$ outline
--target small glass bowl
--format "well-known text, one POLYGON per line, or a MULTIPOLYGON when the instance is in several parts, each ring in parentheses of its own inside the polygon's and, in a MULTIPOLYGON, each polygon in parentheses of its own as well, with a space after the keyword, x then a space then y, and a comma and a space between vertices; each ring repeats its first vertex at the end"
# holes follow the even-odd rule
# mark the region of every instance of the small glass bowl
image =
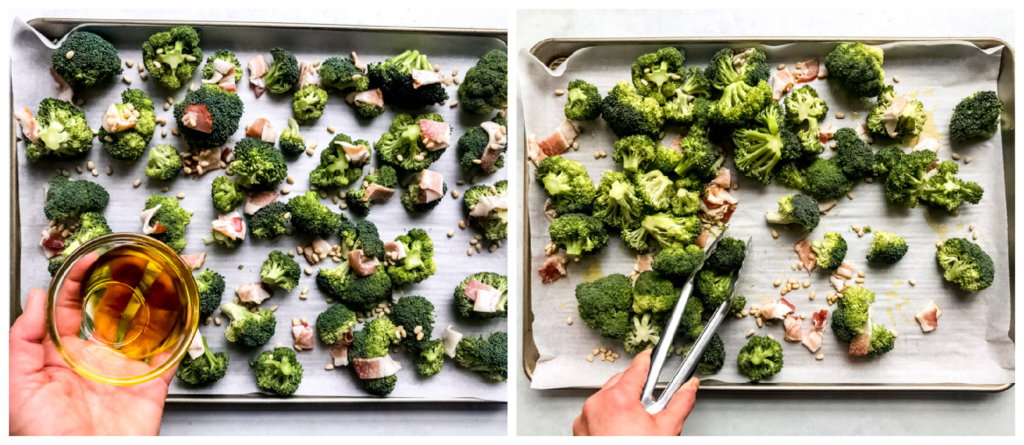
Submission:
MULTIPOLYGON (((149 236, 132 233, 115 233, 98 237, 77 248, 64 262, 51 282, 46 305, 46 325, 50 338, 67 364, 81 375, 99 383, 127 386, 148 382, 165 373, 183 358, 197 330, 199 321, 199 302, 198 291, 191 270, 177 253, 165 244, 149 236), (165 261, 169 270, 164 271, 175 287, 182 286, 186 299, 181 317, 186 319, 177 339, 170 338, 164 341, 146 357, 125 355, 119 348, 142 336, 145 330, 122 332, 119 323, 117 335, 122 336, 116 345, 100 339, 102 335, 93 335, 93 312, 99 305, 86 302, 78 289, 58 303, 58 297, 73 266, 84 257, 94 252, 101 256, 113 249, 124 246, 144 251, 165 261), (129 334, 133 334, 132 339, 124 339, 129 334)), ((161 312, 147 303, 139 307, 132 317, 155 317, 161 312)), ((133 289, 131 301, 145 300, 133 289)), ((143 275, 150 270, 142 270, 143 275)))

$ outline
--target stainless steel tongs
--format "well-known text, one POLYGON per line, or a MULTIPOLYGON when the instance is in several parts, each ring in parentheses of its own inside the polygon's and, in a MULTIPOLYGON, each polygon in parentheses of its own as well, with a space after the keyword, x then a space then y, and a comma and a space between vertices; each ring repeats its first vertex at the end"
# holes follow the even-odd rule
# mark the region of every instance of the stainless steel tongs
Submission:
MULTIPOLYGON (((710 319, 668 384, 657 399, 654 398, 654 392, 660 375, 667 359, 668 351, 682 318, 688 300, 694 288, 694 279, 703 263, 716 249, 720 240, 725 237, 728 226, 725 227, 708 247, 701 263, 691 275, 684 285, 679 299, 672 313, 662 338, 652 352, 650 369, 641 394, 641 401, 646 410, 652 414, 662 411, 666 407, 680 387, 692 377, 699 361, 717 329, 728 313, 733 294, 715 310, 710 319)), ((734 290, 739 273, 732 275, 731 286, 734 290)), ((751 240, 749 237, 746 241, 746 252, 751 252, 751 240)))

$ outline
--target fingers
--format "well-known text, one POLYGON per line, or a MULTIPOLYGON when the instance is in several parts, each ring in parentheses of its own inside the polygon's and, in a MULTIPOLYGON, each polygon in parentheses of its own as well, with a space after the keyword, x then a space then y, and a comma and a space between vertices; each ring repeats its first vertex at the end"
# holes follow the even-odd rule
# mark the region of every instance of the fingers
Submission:
POLYGON ((614 386, 619 382, 623 374, 624 373, 620 372, 611 377, 608 381, 604 384, 599 392, 606 390, 614 386))
POLYGON ((695 377, 691 377, 691 379, 678 390, 670 401, 666 408, 655 416, 655 421, 661 425, 672 430, 676 435, 680 432, 686 419, 693 409, 696 401, 696 394, 700 385, 699 380, 695 377))
POLYGON ((583 418, 582 414, 576 418, 573 423, 573 436, 584 436, 588 435, 583 418))
POLYGON ((615 386, 635 395, 639 399, 643 389, 643 386, 647 378, 650 365, 651 350, 645 350, 636 356, 634 360, 623 374, 618 382, 615 386))
POLYGON ((81 328, 83 308, 83 303, 81 293, 81 285, 89 269, 98 258, 98 253, 92 252, 78 260, 72 267, 66 276, 56 300, 56 307, 58 324, 57 329, 61 336, 77 336, 81 328))
POLYGON ((46 336, 45 321, 45 308, 46 292, 39 288, 35 288, 30 291, 24 312, 15 322, 10 330, 9 353, 10 361, 9 365, 10 379, 10 384, 12 388, 16 385, 24 384, 23 377, 40 372, 44 366, 44 350, 42 343, 46 336))

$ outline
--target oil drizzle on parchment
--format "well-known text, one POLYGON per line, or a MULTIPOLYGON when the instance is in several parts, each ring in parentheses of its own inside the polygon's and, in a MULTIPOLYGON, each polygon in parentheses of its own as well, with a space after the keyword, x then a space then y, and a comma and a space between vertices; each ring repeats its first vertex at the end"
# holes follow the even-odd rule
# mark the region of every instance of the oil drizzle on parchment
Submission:
POLYGON ((583 282, 592 282, 604 277, 604 274, 599 261, 595 261, 593 265, 586 270, 583 275, 583 282))
POLYGON ((895 287, 900 287, 904 285, 904 282, 902 281, 896 281, 891 284, 895 287))
POLYGON ((940 224, 935 221, 932 217, 930 210, 926 209, 924 215, 925 213, 925 219, 929 227, 938 234, 939 238, 941 242, 945 242, 947 238, 948 234, 949 228, 947 224, 940 224))
POLYGON ((910 98, 915 99, 919 96, 919 91, 916 89, 911 92, 907 94, 910 98))
POLYGON ((931 136, 936 140, 941 141, 941 138, 934 120, 934 112, 938 106, 936 103, 931 110, 925 110, 926 117, 926 121, 922 128, 921 134, 917 137, 904 141, 903 146, 912 148, 917 145, 921 136, 926 134, 931 136))
POLYGON ((927 89, 922 91, 922 94, 926 95, 930 95, 934 94, 934 89, 927 89))
POLYGON ((859 120, 860 116, 860 113, 858 112, 851 112, 851 117, 853 121, 859 120))
POLYGON ((564 302, 560 301, 559 300, 558 305, 559 309, 562 310, 566 310, 567 308, 564 302))

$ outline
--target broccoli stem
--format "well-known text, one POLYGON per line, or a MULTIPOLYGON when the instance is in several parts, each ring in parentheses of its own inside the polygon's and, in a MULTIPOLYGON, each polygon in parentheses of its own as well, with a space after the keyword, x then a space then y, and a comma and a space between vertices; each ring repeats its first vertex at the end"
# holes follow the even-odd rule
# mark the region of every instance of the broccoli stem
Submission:
POLYGON ((570 180, 567 175, 561 174, 550 174, 541 179, 546 190, 551 196, 556 196, 573 190, 569 183, 570 180))
POLYGON ((571 255, 577 256, 582 254, 582 249, 584 243, 582 239, 578 238, 574 238, 571 242, 566 242, 566 254, 571 255))
POLYGON ((660 88, 664 83, 668 81, 670 76, 668 72, 668 62, 662 61, 659 67, 644 75, 644 79, 650 82, 654 83, 660 88))

